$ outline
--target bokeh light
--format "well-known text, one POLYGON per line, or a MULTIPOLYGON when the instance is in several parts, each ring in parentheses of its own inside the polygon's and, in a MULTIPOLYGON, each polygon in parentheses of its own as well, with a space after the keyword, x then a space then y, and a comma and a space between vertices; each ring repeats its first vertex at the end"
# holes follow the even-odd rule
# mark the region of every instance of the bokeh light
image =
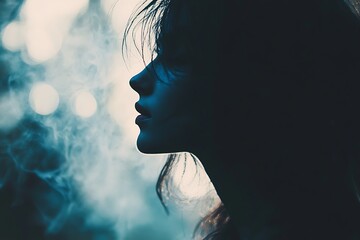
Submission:
POLYGON ((48 84, 44 83, 36 83, 32 88, 29 95, 29 102, 32 109, 37 113, 41 115, 48 115, 52 113, 58 108, 59 102, 59 95, 55 88, 48 84))
POLYGON ((75 103, 74 109, 76 114, 81 117, 86 118, 91 117, 97 110, 97 102, 94 96, 89 92, 84 90, 76 94, 75 103))
POLYGON ((36 62, 43 62, 48 60, 57 55, 61 48, 62 42, 62 38, 55 35, 56 34, 50 35, 46 30, 42 29, 33 29, 31 33, 31 35, 27 35, 26 43, 27 45, 27 49, 28 53, 32 60, 36 62))
POLYGON ((5 48, 10 51, 17 51, 21 49, 23 47, 24 43, 23 31, 24 27, 23 24, 17 21, 13 21, 8 24, 4 29, 2 33, 2 43, 5 48))
POLYGON ((26 53, 31 60, 35 63, 41 63, 49 60, 53 58, 58 54, 62 47, 62 42, 68 33, 72 23, 76 17, 87 9, 90 0, 80 0, 76 1, 64 0, 54 0, 50 1, 44 0, 27 0, 21 7, 18 20, 10 22, 2 31, 2 43, 5 48, 11 51, 16 51, 21 50, 26 53), (40 11, 39 9, 45 9, 40 11))

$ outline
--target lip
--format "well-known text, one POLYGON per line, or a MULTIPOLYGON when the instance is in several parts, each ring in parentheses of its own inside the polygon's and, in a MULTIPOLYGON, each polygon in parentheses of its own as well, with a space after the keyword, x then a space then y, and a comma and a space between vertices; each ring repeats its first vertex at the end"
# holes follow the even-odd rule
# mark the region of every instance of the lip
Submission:
POLYGON ((140 106, 139 102, 136 102, 135 104, 135 108, 137 111, 138 112, 145 117, 150 118, 151 116, 150 112, 145 108, 141 105, 140 106))
POLYGON ((151 117, 147 116, 141 114, 137 116, 135 120, 135 123, 138 125, 140 125, 145 122, 149 120, 150 118, 151 117))
POLYGON ((135 122, 138 125, 140 125, 144 123, 150 119, 151 117, 151 115, 149 111, 145 108, 138 102, 135 103, 135 109, 141 114, 136 117, 135 122))

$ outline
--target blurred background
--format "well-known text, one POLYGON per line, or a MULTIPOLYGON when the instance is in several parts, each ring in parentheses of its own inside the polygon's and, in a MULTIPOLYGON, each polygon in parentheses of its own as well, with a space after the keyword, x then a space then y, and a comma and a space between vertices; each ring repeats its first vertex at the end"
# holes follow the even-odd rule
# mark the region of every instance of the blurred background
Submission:
POLYGON ((192 161, 182 159, 172 181, 177 188, 176 194, 166 201, 171 213, 167 215, 156 194, 155 187, 157 179, 167 155, 145 155, 138 152, 135 144, 139 128, 133 123, 137 113, 133 107, 139 96, 129 88, 128 80, 145 66, 140 56, 131 45, 125 62, 121 53, 122 33, 129 17, 140 1, 133 0, 0 0, 0 185, 0 240, 38 240, 42 239, 81 240, 186 240, 191 238, 195 225, 219 200, 208 177, 200 165, 196 167, 192 161))

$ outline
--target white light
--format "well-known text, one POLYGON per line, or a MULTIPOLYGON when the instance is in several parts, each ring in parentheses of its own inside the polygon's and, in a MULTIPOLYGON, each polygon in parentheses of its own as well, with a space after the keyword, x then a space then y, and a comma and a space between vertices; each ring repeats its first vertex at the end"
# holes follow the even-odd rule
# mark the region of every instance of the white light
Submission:
POLYGON ((37 113, 41 115, 48 115, 54 112, 57 108, 59 104, 59 95, 57 91, 51 85, 44 83, 36 83, 32 88, 29 95, 29 102, 32 109, 37 113))
POLYGON ((1 112, 0 121, 0 131, 6 131, 10 130, 15 127, 22 118, 24 113, 19 101, 16 97, 8 95, 4 95, 0 97, 0 114, 1 112))
POLYGON ((54 0, 50 1, 46 0, 27 0, 22 7, 20 16, 24 22, 26 27, 23 31, 24 39, 29 57, 34 61, 40 63, 44 62, 53 58, 58 54, 62 47, 63 42, 76 17, 77 16, 85 11, 90 0, 79 0, 75 1, 71 0, 54 0), (46 9, 40 12, 39 9, 46 9))
POLYGON ((75 100, 75 112, 78 116, 86 118, 91 117, 97 110, 97 102, 93 95, 87 91, 82 91, 78 93, 75 100))
POLYGON ((57 54, 60 50, 62 46, 62 38, 56 35, 57 34, 50 35, 46 30, 42 29, 32 29, 32 31, 28 33, 27 38, 27 42, 26 43, 29 56, 35 61, 38 62, 43 62, 48 60, 52 58, 57 55, 57 54))
POLYGON ((75 15, 79 14, 79 13, 85 11, 88 6, 90 0, 75 0, 77 1, 69 0, 54 0, 50 1, 46 0, 27 0, 23 6, 23 10, 28 18, 39 20, 49 19, 51 20, 60 16, 61 17, 66 16, 71 18, 75 15), (46 9, 46 11, 39 11, 39 9, 46 9))
POLYGON ((14 21, 14 22, 9 23, 3 30, 2 35, 2 43, 5 48, 10 51, 17 51, 21 49, 23 47, 24 43, 23 29, 23 25, 19 22, 14 21))

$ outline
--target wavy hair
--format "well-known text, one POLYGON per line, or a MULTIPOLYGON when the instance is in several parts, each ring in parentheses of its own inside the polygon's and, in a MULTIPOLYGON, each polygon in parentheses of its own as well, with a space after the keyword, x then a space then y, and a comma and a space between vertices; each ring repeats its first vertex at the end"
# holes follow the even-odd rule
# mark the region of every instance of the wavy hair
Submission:
MULTIPOLYGON (((152 61, 158 49, 157 43, 166 21, 170 10, 179 1, 167 0, 145 0, 138 5, 130 17, 125 27, 121 50, 127 50, 127 37, 130 36, 138 52, 141 56, 145 65, 145 47, 152 49, 151 56, 152 61), (140 47, 136 41, 136 30, 140 27, 140 47)), ((220 239, 228 228, 230 220, 230 218, 223 203, 221 202, 211 210, 206 216, 202 218, 194 228, 193 237, 195 239, 213 240, 220 239)), ((169 214, 169 211, 164 198, 169 198, 173 187, 171 179, 174 171, 182 155, 184 156, 184 161, 187 161, 188 153, 174 153, 168 155, 167 159, 159 175, 156 185, 156 192, 167 214, 169 214)), ((198 160, 194 155, 190 154, 191 161, 194 161, 196 167, 198 165, 198 160)), ((126 55, 124 51, 122 56, 126 55)))
MULTIPOLYGON (((135 44, 137 50, 144 60, 144 52, 146 46, 152 49, 152 59, 157 49, 157 40, 162 32, 165 23, 168 18, 170 10, 180 2, 179 0, 145 0, 137 7, 129 19, 124 32, 122 47, 124 51, 127 47, 127 37, 131 36, 135 44), (140 37, 141 39, 140 46, 136 44, 136 30, 140 27, 140 37)), ((196 226, 194 230, 194 240, 199 238, 207 240, 234 239, 233 236, 236 236, 236 232, 229 215, 223 203, 221 203, 210 211, 196 226)), ((172 190, 171 179, 172 174, 175 170, 181 156, 180 154, 169 154, 164 166, 160 173, 156 186, 156 192, 167 213, 169 212, 164 199, 169 197, 172 190)), ((349 160, 350 164, 349 169, 353 191, 360 202, 360 197, 358 183, 360 179, 357 179, 358 174, 355 169, 359 167, 355 158, 360 157, 352 150, 348 153, 353 159, 349 160)), ((356 17, 360 18, 360 0, 343 0, 356 17)), ((190 153, 191 160, 195 162, 195 165, 198 165, 197 159, 190 153)))

